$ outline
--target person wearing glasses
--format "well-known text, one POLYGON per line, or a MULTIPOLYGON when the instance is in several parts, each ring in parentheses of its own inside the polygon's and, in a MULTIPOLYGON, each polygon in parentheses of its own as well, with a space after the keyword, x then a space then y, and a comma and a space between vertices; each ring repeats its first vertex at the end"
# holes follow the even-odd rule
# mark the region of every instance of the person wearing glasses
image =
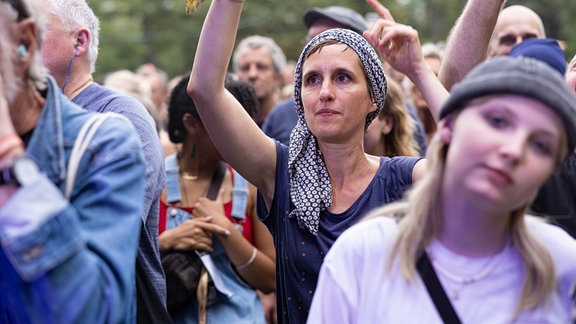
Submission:
POLYGON ((135 323, 135 266, 144 201, 144 167, 139 138, 133 126, 122 117, 114 115, 99 126, 80 159, 70 194, 63 194, 67 183, 67 168, 73 146, 84 123, 96 114, 84 110, 67 99, 41 62, 40 48, 44 31, 36 7, 22 0, 0 0, 0 290, 0 323, 135 323))
POLYGON ((530 8, 520 5, 513 5, 503 9, 500 13, 490 42, 490 51, 489 56, 493 56, 508 55, 514 46, 527 39, 534 38, 545 38, 546 34, 542 20, 540 16, 530 8))
MULTIPOLYGON (((566 70, 565 63, 565 54, 555 40, 547 38, 542 22, 538 15, 528 8, 521 6, 510 6, 501 10, 505 0, 469 0, 466 5, 461 16, 454 27, 448 40, 444 59, 440 68, 439 77, 440 81, 448 88, 458 81, 480 62, 486 59, 492 59, 499 54, 514 55, 514 51, 531 43, 540 42, 556 48, 559 53, 559 64, 564 67, 559 71, 564 77, 571 89, 576 92, 574 72, 576 64, 572 61, 566 70), (512 43, 512 38, 516 38, 513 45, 499 46, 500 43, 512 43), (492 53, 492 57, 487 58, 485 54, 489 48, 492 53)), ((540 189, 531 208, 533 213, 547 218, 551 221, 559 224, 576 238, 576 204, 573 198, 576 191, 574 184, 576 180, 576 152, 571 152, 568 158, 540 189)), ((529 54, 540 59, 546 59, 541 50, 535 50, 529 54)))
POLYGON ((466 73, 487 58, 509 54, 513 46, 526 39, 533 38, 546 38, 544 25, 539 15, 530 8, 520 5, 514 5, 503 8, 506 0, 468 0, 460 16, 457 20, 448 38, 438 78, 449 91, 454 83, 459 82, 466 73))

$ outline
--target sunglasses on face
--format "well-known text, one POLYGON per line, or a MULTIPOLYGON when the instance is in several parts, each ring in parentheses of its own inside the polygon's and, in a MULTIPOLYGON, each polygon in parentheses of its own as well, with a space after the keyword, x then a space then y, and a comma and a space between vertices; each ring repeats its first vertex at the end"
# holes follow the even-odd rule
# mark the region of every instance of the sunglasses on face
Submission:
POLYGON ((17 21, 19 22, 25 19, 30 17, 30 15, 25 4, 24 5, 23 0, 0 0, 0 1, 9 3, 16 11, 18 15, 17 21))
POLYGON ((514 45, 528 39, 535 38, 537 38, 537 35, 532 33, 526 33, 528 34, 520 35, 508 34, 501 37, 500 36, 499 43, 501 45, 505 45, 507 46, 514 45))

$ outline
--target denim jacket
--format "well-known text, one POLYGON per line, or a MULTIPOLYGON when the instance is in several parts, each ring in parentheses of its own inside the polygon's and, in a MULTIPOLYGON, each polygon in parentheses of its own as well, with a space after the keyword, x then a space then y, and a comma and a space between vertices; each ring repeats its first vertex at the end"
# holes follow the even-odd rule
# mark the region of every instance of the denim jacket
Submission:
POLYGON ((86 112, 63 96, 53 79, 49 78, 45 105, 26 149, 28 154, 37 160, 43 175, 31 184, 20 188, 4 206, 0 207, 0 287, 3 291, 0 298, 0 323, 16 318, 36 323, 135 323, 135 265, 144 199, 144 169, 139 139, 132 125, 118 118, 109 118, 98 130, 83 156, 79 165, 75 183, 69 203, 63 196, 68 159, 76 137, 83 124, 93 113, 86 112))

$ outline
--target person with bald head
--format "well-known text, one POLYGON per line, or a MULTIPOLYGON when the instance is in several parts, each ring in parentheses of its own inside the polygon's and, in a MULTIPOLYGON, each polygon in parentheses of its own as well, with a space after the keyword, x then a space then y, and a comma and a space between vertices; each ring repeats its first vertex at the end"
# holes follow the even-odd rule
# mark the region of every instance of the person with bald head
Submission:
MULTIPOLYGON (((476 65, 487 58, 485 52, 490 60, 495 56, 510 55, 515 55, 514 52, 524 52, 521 56, 534 57, 552 66, 561 67, 558 71, 565 79, 570 88, 576 91, 576 63, 573 59, 566 70, 564 54, 557 42, 551 39, 544 39, 546 35, 542 20, 533 10, 523 6, 509 6, 500 11, 504 0, 469 0, 462 14, 451 33, 447 46, 439 77, 442 83, 448 88, 458 81, 476 65), (547 51, 551 51, 552 47, 556 50, 553 61, 548 60, 542 55, 547 51), (534 38, 542 39, 536 42, 534 38), (532 50, 528 53, 530 46, 532 50)), ((576 153, 572 152, 558 170, 547 180, 539 191, 531 208, 531 212, 547 218, 567 230, 572 236, 576 238, 576 205, 573 198, 576 192, 574 185, 576 177, 576 153)))
POLYGON ((545 38, 546 35, 542 21, 538 14, 529 8, 519 5, 510 6, 502 9, 506 0, 469 0, 466 4, 461 15, 457 20, 447 40, 444 59, 438 76, 440 80, 448 90, 478 64, 490 57, 508 54, 513 46, 528 38, 545 38))
POLYGON ((504 8, 499 15, 490 43, 489 56, 508 55, 514 46, 527 39, 534 38, 545 38, 546 34, 542 20, 538 14, 531 9, 521 5, 514 5, 509 7, 504 8))

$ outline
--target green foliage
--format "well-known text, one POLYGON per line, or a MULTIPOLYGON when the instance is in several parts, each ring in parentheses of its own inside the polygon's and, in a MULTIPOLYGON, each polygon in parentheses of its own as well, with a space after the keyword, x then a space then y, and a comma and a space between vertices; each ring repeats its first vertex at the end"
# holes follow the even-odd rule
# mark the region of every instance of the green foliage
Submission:
MULTIPOLYGON (((97 80, 109 72, 121 69, 135 70, 142 63, 153 62, 173 76, 189 72, 192 65, 200 30, 209 6, 209 0, 202 4, 197 12, 190 15, 185 15, 185 0, 164 0, 152 1, 130 0, 91 0, 90 4, 101 20, 100 55, 97 66, 97 80)), ((301 17, 305 10, 311 7, 324 7, 337 4, 351 8, 364 15, 373 15, 371 8, 363 0, 283 0, 246 0, 238 34, 238 39, 254 34, 259 34, 274 38, 283 49, 289 59, 296 60, 302 48, 306 30, 301 17)), ((410 25, 417 29, 423 42, 433 42, 444 41, 465 4, 465 0, 383 0, 398 22, 410 25)), ((564 40, 567 46, 567 53, 574 53, 576 49, 576 32, 570 23, 576 12, 576 2, 567 0, 549 0, 544 2, 537 0, 511 1, 507 4, 521 3, 530 7, 542 15, 549 36, 564 40)))

